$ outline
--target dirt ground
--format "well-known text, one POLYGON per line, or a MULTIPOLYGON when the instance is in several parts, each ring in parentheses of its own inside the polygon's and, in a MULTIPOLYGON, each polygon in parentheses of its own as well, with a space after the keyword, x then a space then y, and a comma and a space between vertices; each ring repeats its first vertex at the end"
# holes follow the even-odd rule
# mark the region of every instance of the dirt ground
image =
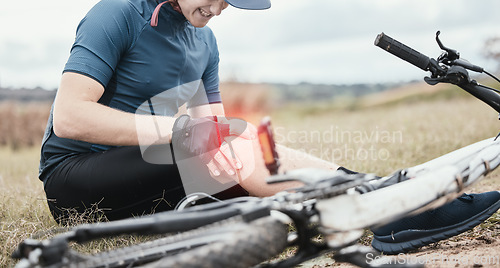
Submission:
MULTIPOLYGON (((415 252, 390 256, 384 256, 386 262, 396 264, 422 264, 426 267, 500 267, 500 235, 482 231, 482 235, 475 237, 471 237, 471 232, 443 241, 424 247, 415 252)), ((328 254, 303 263, 297 267, 323 268, 324 267, 358 267, 353 265, 342 263, 336 263, 328 254)), ((370 256, 366 261, 380 261, 376 256, 370 256)))
MULTIPOLYGON (((392 256, 383 256, 386 258, 392 258, 389 261, 394 264, 422 264, 426 267, 500 267, 500 213, 498 212, 484 223, 467 232, 443 241, 438 242, 422 248, 414 252, 392 256)), ((471 188, 467 193, 476 193, 494 190, 500 190, 500 176, 499 171, 487 177, 471 188)), ((336 263, 328 254, 302 264, 297 267, 309 267, 313 268, 334 267, 358 267, 343 263, 336 263)), ((377 261, 377 258, 369 256, 368 261, 377 261)))
MULTIPOLYGON (((422 264, 426 267, 500 267, 500 238, 498 235, 495 237, 488 237, 483 236, 473 239, 467 238, 463 238, 458 241, 447 240, 422 248, 416 252, 412 253, 395 255, 396 256, 385 256, 386 262, 396 264, 422 264)), ((341 263, 336 263, 329 255, 325 255, 302 264, 297 267, 310 267, 314 268, 331 267, 357 267, 357 266, 341 263)), ((378 258, 370 256, 367 260, 377 261, 378 258)))

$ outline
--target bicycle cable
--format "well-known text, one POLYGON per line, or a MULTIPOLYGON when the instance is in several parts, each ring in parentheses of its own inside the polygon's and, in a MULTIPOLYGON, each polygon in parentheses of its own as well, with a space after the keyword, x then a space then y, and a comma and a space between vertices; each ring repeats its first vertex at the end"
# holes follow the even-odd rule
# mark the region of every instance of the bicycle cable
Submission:
MULTIPOLYGON (((490 73, 485 70, 483 70, 483 72, 495 80, 500 83, 500 79, 498 78, 494 75, 490 73)), ((496 91, 494 92, 500 93, 500 90, 498 90, 491 88, 491 90, 496 91)))

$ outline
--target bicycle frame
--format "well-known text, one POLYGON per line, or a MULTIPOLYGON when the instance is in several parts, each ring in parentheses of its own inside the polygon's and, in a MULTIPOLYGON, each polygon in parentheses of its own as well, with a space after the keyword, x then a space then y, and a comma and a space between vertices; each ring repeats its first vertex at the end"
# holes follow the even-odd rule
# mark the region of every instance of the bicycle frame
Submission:
POLYGON ((360 195, 343 195, 325 200, 319 200, 316 206, 322 216, 322 225, 337 231, 347 231, 365 228, 383 224, 405 216, 415 215, 426 210, 435 208, 453 200, 462 194, 465 188, 479 181, 482 177, 500 164, 500 141, 491 138, 462 148, 420 165, 397 172, 392 176, 381 179, 373 182, 379 184, 396 176, 403 176, 406 180, 391 186, 360 195))

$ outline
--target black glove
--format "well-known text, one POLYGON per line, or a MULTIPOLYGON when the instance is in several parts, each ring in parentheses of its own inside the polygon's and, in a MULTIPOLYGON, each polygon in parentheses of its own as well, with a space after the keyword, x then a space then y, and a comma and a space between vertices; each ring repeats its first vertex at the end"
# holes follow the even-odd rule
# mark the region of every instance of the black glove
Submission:
POLYGON ((224 140, 224 138, 230 135, 230 128, 229 124, 224 124, 216 122, 214 117, 197 118, 193 119, 188 115, 181 115, 175 122, 172 131, 172 143, 175 149, 180 149, 190 157, 199 156, 204 163, 208 163, 214 157, 224 140))

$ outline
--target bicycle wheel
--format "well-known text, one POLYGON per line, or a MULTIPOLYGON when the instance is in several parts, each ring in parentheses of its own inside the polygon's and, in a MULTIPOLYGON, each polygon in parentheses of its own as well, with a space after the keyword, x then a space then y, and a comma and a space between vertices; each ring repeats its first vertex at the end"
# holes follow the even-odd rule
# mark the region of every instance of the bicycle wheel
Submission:
POLYGON ((280 222, 270 217, 267 217, 256 220, 250 224, 243 224, 237 228, 231 227, 232 230, 223 235, 224 239, 214 243, 175 255, 175 256, 164 258, 157 262, 149 265, 146 267, 248 267, 256 265, 273 257, 282 252, 287 247, 287 228, 280 222))
POLYGON ((265 261, 282 252, 287 247, 287 227, 282 223, 271 217, 264 217, 248 223, 244 222, 241 217, 235 217, 227 220, 194 230, 136 245, 100 253, 90 256, 71 251, 66 255, 63 267, 200 267, 249 267, 265 261))

